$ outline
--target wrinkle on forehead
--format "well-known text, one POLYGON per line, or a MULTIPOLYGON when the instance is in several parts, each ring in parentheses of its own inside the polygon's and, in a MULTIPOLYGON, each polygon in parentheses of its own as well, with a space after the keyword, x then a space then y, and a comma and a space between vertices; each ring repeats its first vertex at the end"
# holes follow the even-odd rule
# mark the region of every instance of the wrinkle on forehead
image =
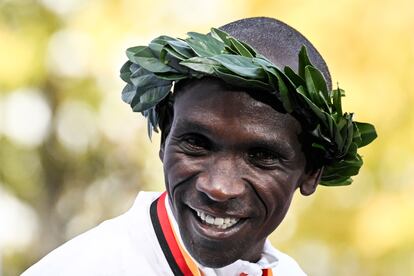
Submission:
POLYGON ((243 124, 247 128, 261 128, 261 131, 270 131, 274 129, 282 130, 285 129, 295 129, 296 134, 301 133, 301 125, 294 117, 289 114, 279 112, 272 106, 251 96, 252 93, 244 91, 238 88, 233 88, 226 85, 221 80, 210 78, 206 78, 192 82, 179 92, 175 105, 185 105, 185 108, 180 108, 180 112, 184 112, 186 114, 174 114, 178 117, 183 116, 190 116, 195 119, 199 118, 208 119, 213 122, 219 124, 224 116, 232 125, 243 124))

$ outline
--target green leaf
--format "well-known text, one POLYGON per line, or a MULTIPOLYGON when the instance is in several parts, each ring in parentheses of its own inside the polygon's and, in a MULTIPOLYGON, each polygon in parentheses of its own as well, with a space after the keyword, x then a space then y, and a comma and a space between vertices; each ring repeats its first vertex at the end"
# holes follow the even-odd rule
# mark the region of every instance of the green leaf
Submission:
POLYGON ((342 115, 342 107, 341 98, 343 94, 343 89, 342 91, 339 87, 331 92, 333 92, 333 112, 335 112, 339 114, 340 115, 342 115))
POLYGON ((155 106, 157 103, 167 96, 171 89, 172 85, 173 84, 169 84, 169 85, 160 86, 144 90, 136 103, 134 101, 132 107, 134 112, 141 112, 155 106))
POLYGON ((187 75, 180 73, 173 73, 168 72, 164 73, 155 73, 158 79, 173 81, 176 81, 188 78, 188 75, 187 75))
POLYGON ((142 67, 149 71, 156 73, 169 72, 177 72, 174 69, 160 62, 159 59, 154 58, 136 57, 132 61, 138 64, 142 67))
POLYGON ((322 103, 320 107, 321 108, 326 112, 331 114, 332 112, 331 108, 332 104, 330 102, 330 98, 326 99, 324 95, 323 95, 321 91, 318 91, 318 97, 322 103))
POLYGON ((130 79, 129 81, 130 76, 132 73, 130 69, 132 62, 128 61, 121 67, 120 72, 120 76, 123 81, 130 83, 130 79))
POLYGON ((303 87, 307 85, 306 84, 303 78, 302 78, 293 71, 290 67, 286 66, 284 69, 284 72, 290 80, 296 87, 303 86, 303 87))
POLYGON ((356 124, 356 122, 353 122, 353 133, 354 133, 353 135, 352 142, 359 146, 362 142, 362 141, 361 137, 360 132, 356 124))
POLYGON ((216 39, 219 40, 220 40, 226 45, 231 46, 230 37, 229 33, 228 35, 227 33, 215 28, 211 28, 211 36, 216 39))
POLYGON ((131 79, 133 83, 137 89, 147 89, 156 87, 161 86, 163 86, 171 84, 171 80, 164 80, 159 78, 154 74, 150 73, 152 74, 148 74, 140 76, 139 76, 133 79, 131 79))
POLYGON ((257 65, 253 63, 251 59, 243 56, 238 56, 226 54, 222 54, 224 55, 219 55, 211 57, 211 59, 216 61, 234 73, 243 77, 255 79, 262 79, 265 77, 265 73, 262 67, 257 65))
POLYGON ((188 44, 197 55, 201 57, 208 57, 221 54, 225 51, 225 47, 224 43, 220 41, 209 35, 202 34, 193 32, 189 32, 188 34, 190 38, 187 38, 186 41, 188 44))
POLYGON ((344 130, 342 135, 345 137, 344 145, 342 150, 344 154, 348 152, 349 148, 351 145, 353 141, 354 133, 354 125, 352 121, 352 116, 351 118, 347 118, 347 123, 345 128, 344 126, 344 130))
POLYGON ((239 55, 247 57, 252 58, 254 57, 254 54, 249 51, 241 42, 231 37, 229 39, 232 44, 232 45, 239 55))
POLYGON ((280 70, 277 68, 275 68, 273 64, 269 61, 265 59, 261 58, 254 57, 253 59, 252 57, 252 61, 255 65, 256 64, 266 68, 272 68, 274 70, 280 70))
POLYGON ((147 120, 147 133, 150 140, 151 142, 152 140, 152 130, 153 128, 151 124, 150 120, 147 120))
POLYGON ((149 45, 154 44, 160 44, 158 45, 164 46, 166 45, 168 40, 170 39, 174 40, 174 38, 164 35, 160 35, 162 36, 159 36, 153 39, 149 44, 149 45))
POLYGON ((305 102, 316 117, 323 123, 325 127, 329 127, 328 118, 330 117, 329 114, 328 114, 319 108, 312 100, 307 97, 302 86, 301 86, 296 89, 297 93, 298 91, 298 96, 305 102))
POLYGON ((275 91, 279 90, 278 89, 278 81, 275 71, 274 73, 274 68, 268 68, 264 66, 262 66, 263 69, 267 76, 267 80, 263 82, 265 82, 269 83, 269 84, 273 89, 275 91))
MULTIPOLYGON (((334 126, 334 140, 338 150, 342 149, 344 144, 344 139, 341 134, 340 129, 341 131, 340 126, 339 128, 337 124, 335 128, 334 126)), ((341 118, 342 120, 340 121, 342 121, 345 119, 341 118)))
POLYGON ((134 68, 137 68, 133 71, 131 70, 132 74, 131 72, 130 78, 135 78, 140 76, 149 74, 153 74, 153 73, 139 66, 135 66, 137 65, 136 64, 132 64, 131 67, 132 69, 132 65, 135 65, 134 68))
POLYGON ((131 78, 131 80, 134 86, 138 88, 149 88, 158 86, 160 83, 157 81, 159 80, 155 75, 151 73, 152 74, 147 74, 135 77, 136 78, 131 78))
POLYGON ((220 65, 221 64, 216 61, 207 58, 199 57, 194 57, 181 62, 180 63, 181 65, 189 68, 195 71, 203 73, 210 75, 214 75, 214 68, 220 66, 220 65))
POLYGON ((170 47, 179 54, 187 58, 193 57, 195 53, 194 52, 189 46, 186 42, 179 39, 178 39, 167 37, 164 38, 166 45, 166 47, 170 47))
POLYGON ((152 128, 157 134, 158 132, 158 117, 155 108, 152 108, 148 110, 148 120, 152 126, 152 128))
POLYGON ((300 86, 296 88, 296 91, 304 97, 305 97, 310 100, 311 98, 309 94, 307 88, 306 90, 306 86, 300 86))
POLYGON ((309 65, 305 67, 305 80, 308 87, 308 89, 313 89, 318 92, 322 92, 322 96, 323 96, 326 102, 330 101, 330 97, 325 79, 321 72, 317 69, 309 65))
POLYGON ((136 89, 132 84, 128 83, 123 89, 121 94, 122 100, 126 103, 131 104, 132 101, 135 96, 136 92, 136 89))
POLYGON ((222 68, 216 68, 215 71, 215 76, 223 80, 229 84, 233 85, 237 87, 251 88, 259 90, 272 91, 272 87, 268 84, 254 79, 246 79, 238 75, 235 75, 230 72, 229 72, 222 68))
POLYGON ((323 180, 323 178, 319 184, 325 186, 344 186, 352 184, 353 180, 349 177, 348 176, 344 177, 338 176, 337 178, 336 176, 334 180, 323 180))
MULTIPOLYGON (((165 63, 175 71, 170 71, 173 73, 187 74, 189 73, 189 69, 186 67, 181 65, 180 63, 182 60, 171 55, 168 51, 168 49, 163 49, 165 50, 161 53, 165 53, 165 63)), ((161 73, 163 73, 162 71, 161 73)))
MULTIPOLYGON (((315 85, 315 84, 312 73, 311 74, 312 67, 308 65, 308 66, 305 67, 305 78, 306 86, 308 93, 309 96, 312 101, 313 102, 319 107, 321 107, 324 103, 319 94, 319 91, 315 85)), ((324 111, 325 110, 329 110, 329 107, 327 106, 323 106, 324 111)))
MULTIPOLYGON (((128 58, 128 59, 132 61, 131 58, 137 53, 141 52, 143 50, 149 48, 145 46, 134 46, 136 47, 131 47, 126 50, 126 54, 128 58)), ((153 56, 151 52, 150 51, 150 56, 153 56)))
MULTIPOLYGON (((165 45, 167 46, 164 46, 163 50, 165 53, 164 55, 163 53, 163 58, 160 57, 160 60, 163 62, 165 60, 166 56, 167 53, 171 55, 173 57, 181 61, 186 60, 187 58, 187 57, 181 54, 174 49, 169 45, 165 45)), ((167 62, 166 64, 168 64, 167 62)))
MULTIPOLYGON (((318 124, 315 129, 311 131, 311 132, 315 138, 319 138, 317 139, 323 144, 321 145, 315 143, 316 146, 317 144, 319 148, 323 147, 326 151, 326 146, 322 146, 324 145, 328 145, 332 144, 332 139, 324 134, 322 133, 321 126, 322 125, 318 124)), ((312 145, 313 147, 313 144, 312 145)))
POLYGON ((306 46, 303 45, 299 53, 299 66, 298 64, 299 70, 299 76, 303 79, 305 79, 305 67, 311 65, 309 66, 313 66, 309 59, 306 46))
POLYGON ((260 53, 256 53, 256 57, 255 55, 256 58, 265 60, 273 65, 272 66, 272 67, 277 68, 278 68, 277 66, 273 64, 270 60, 261 54, 260 53))
POLYGON ((162 50, 163 50, 164 46, 163 44, 157 43, 153 41, 153 42, 150 43, 149 46, 148 46, 151 51, 153 55, 153 56, 158 57, 159 57, 162 50))
POLYGON ((166 85, 170 83, 170 81, 163 80, 159 78, 153 73, 144 69, 145 68, 139 67, 135 72, 131 74, 130 79, 131 83, 137 88, 150 88, 162 85, 166 85))
POLYGON ((375 128, 372 124, 359 122, 354 122, 358 129, 362 140, 358 147, 363 147, 367 145, 377 138, 377 134, 375 128))
POLYGON ((161 62, 158 58, 154 57, 153 53, 149 47, 133 47, 136 48, 140 48, 129 51, 131 48, 127 50, 127 53, 130 53, 128 57, 130 61, 137 64, 147 70, 153 72, 176 72, 176 70, 165 64, 161 62))
MULTIPOLYGON (((253 47, 246 43, 242 41, 239 41, 244 47, 246 49, 250 52, 253 57, 259 57, 263 55, 259 55, 255 49, 253 47)), ((263 58, 266 59, 267 61, 267 58, 263 58)))
POLYGON ((153 107, 147 110, 143 111, 142 112, 143 116, 147 118, 147 131, 149 139, 152 141, 152 131, 158 132, 157 126, 158 124, 158 117, 155 110, 155 107, 153 107), (155 119, 154 117, 155 115, 155 119))
POLYGON ((357 175, 359 172, 360 168, 362 165, 362 161, 361 159, 357 160, 342 160, 336 163, 334 167, 327 167, 324 172, 324 179, 331 179, 335 177, 336 176, 341 176, 339 175, 346 176, 350 176, 357 175))
POLYGON ((293 107, 291 99, 291 92, 290 92, 288 87, 285 82, 284 78, 282 76, 283 73, 276 70, 272 68, 274 70, 271 70, 272 72, 276 77, 278 86, 277 86, 284 109, 289 113, 293 112, 293 107))

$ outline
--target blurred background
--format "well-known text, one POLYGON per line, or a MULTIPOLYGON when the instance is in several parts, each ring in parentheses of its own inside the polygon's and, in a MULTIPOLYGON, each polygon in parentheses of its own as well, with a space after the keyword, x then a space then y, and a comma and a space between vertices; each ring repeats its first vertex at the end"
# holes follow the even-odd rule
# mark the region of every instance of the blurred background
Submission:
POLYGON ((414 68, 414 3, 408 0, 345 1, 311 0, 272 1, 259 0, 207 1, 191 0, 161 1, 139 0, 0 0, 0 275, 17 275, 58 245, 106 219, 119 215, 130 207, 139 190, 163 190, 162 166, 157 157, 159 137, 155 137, 151 143, 147 137, 145 121, 120 100, 120 94, 123 84, 119 77, 119 69, 126 60, 125 48, 146 43, 160 34, 183 37, 187 31, 208 32, 210 27, 216 27, 244 17, 259 16, 275 17, 295 27, 311 40, 328 62, 334 82, 338 81, 348 94, 344 100, 345 110, 356 112, 356 120, 372 122, 376 127, 380 138, 360 152, 365 156, 365 164, 351 186, 331 188, 321 187, 310 198, 296 194, 290 213, 271 237, 275 245, 295 258, 309 275, 414 275, 414 189, 412 176, 414 168, 414 89, 412 85, 414 68))

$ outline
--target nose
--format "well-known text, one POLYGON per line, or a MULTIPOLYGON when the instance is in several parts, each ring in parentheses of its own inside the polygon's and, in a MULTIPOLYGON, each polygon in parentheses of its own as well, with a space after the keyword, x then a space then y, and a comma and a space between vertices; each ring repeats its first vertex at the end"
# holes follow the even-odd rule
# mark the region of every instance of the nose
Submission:
POLYGON ((196 185, 196 189, 206 195, 211 199, 215 201, 222 202, 242 196, 246 190, 246 185, 241 176, 240 161, 234 158, 228 158, 224 157, 222 158, 218 158, 211 162, 209 166, 202 175, 199 175, 196 185))

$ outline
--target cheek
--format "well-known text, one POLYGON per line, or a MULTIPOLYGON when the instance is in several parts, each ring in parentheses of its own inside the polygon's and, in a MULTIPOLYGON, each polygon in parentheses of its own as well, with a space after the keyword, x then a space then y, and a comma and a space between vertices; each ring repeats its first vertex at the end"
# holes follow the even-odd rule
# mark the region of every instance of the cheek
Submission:
POLYGON ((277 172, 263 179, 260 186, 258 186, 256 190, 259 196, 262 200, 266 208, 267 214, 266 218, 269 222, 267 223, 278 225, 281 221, 285 215, 290 205, 291 200, 294 193, 295 192, 298 179, 296 177, 292 177, 291 173, 277 172))
POLYGON ((170 193, 174 192, 174 189, 178 187, 182 183, 194 176, 200 171, 200 166, 195 162, 189 158, 184 154, 174 151, 173 148, 167 148, 169 149, 165 152, 163 164, 165 177, 167 185, 167 189, 170 193))

